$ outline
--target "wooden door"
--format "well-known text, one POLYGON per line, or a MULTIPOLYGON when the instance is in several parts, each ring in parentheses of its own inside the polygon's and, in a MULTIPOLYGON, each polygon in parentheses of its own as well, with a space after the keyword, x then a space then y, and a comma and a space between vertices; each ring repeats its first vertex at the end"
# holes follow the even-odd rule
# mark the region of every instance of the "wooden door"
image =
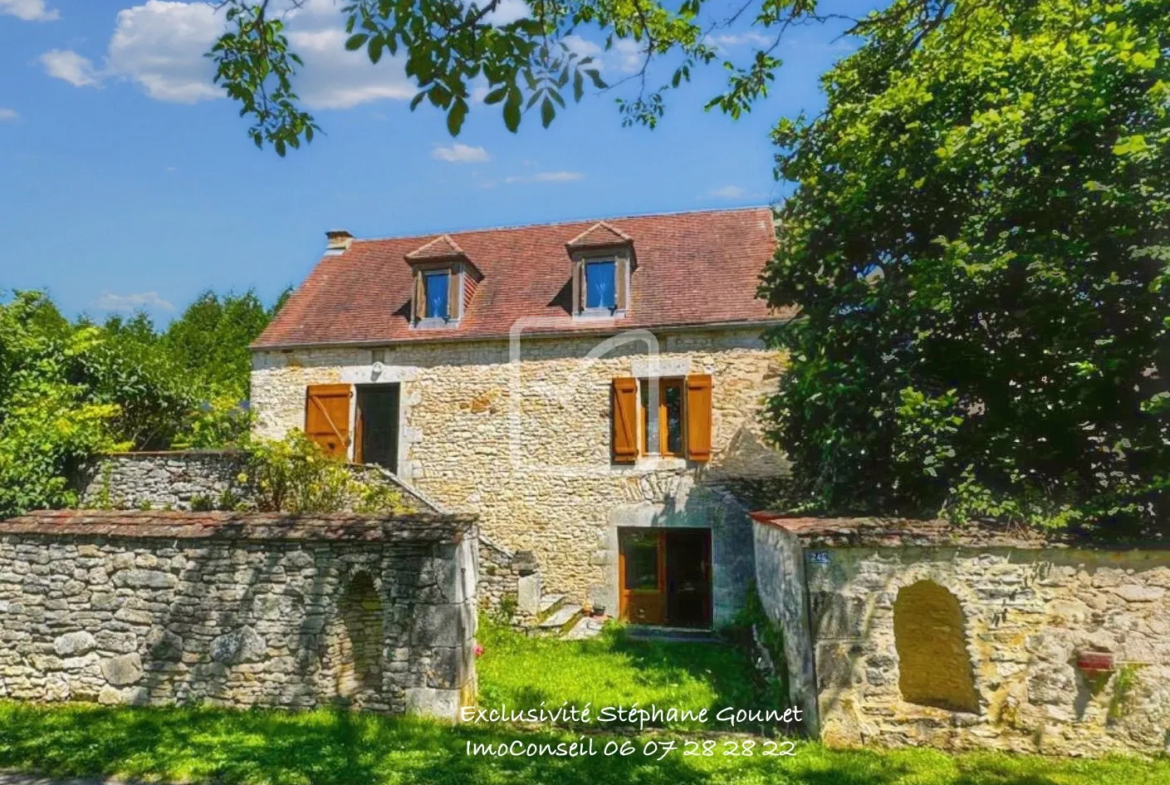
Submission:
POLYGON ((665 623, 666 603, 666 565, 665 542, 660 530, 623 530, 619 534, 620 617, 633 623, 659 625, 665 623))
POLYGON ((343 460, 347 459, 350 440, 349 422, 350 412, 350 403, 353 393, 353 387, 345 384, 310 385, 306 391, 305 432, 308 437, 319 444, 326 454, 343 460))

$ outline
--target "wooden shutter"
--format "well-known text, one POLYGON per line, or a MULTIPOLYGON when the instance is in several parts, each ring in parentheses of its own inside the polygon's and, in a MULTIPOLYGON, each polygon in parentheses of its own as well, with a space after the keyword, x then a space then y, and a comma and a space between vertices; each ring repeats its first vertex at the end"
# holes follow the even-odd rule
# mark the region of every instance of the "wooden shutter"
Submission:
POLYGON ((688 459, 698 462, 709 462, 711 455, 712 408, 712 376, 705 374, 686 376, 686 396, 685 400, 686 418, 685 442, 688 459))
POLYGON ((615 259, 615 306, 617 310, 624 310, 628 307, 627 302, 627 290, 626 292, 628 261, 623 257, 620 256, 615 259))
POLYGON ((347 457, 349 441, 349 423, 350 401, 353 393, 351 385, 341 384, 328 384, 307 386, 305 421, 305 432, 308 437, 320 445, 325 454, 343 459, 347 457))
POLYGON ((423 274, 416 271, 414 275, 412 301, 414 321, 420 320, 426 316, 426 307, 423 274))
POLYGON ((446 316, 450 320, 458 319, 460 315, 460 304, 462 300, 462 292, 459 287, 461 277, 454 269, 448 272, 448 312, 446 316))
POLYGON ((612 460, 617 463, 634 463, 637 457, 637 380, 631 377, 619 377, 612 380, 612 460))

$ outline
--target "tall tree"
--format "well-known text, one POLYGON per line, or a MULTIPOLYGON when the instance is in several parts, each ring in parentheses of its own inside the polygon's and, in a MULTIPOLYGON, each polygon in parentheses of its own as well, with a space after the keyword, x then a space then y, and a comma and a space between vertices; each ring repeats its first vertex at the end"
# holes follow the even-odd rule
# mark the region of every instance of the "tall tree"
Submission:
MULTIPOLYGON (((792 455, 799 494, 820 509, 984 516, 1039 523, 1142 527, 1166 520, 1170 461, 1170 67, 1170 5, 1164 0, 960 0, 938 23, 873 26, 861 49, 824 76, 829 105, 821 117, 782 122, 776 130, 779 175, 800 185, 782 208, 779 249, 762 288, 774 305, 799 305, 802 317, 775 334, 793 360, 773 407, 779 441, 792 455)), ((914 18, 913 3, 896 1, 883 16, 914 18)))

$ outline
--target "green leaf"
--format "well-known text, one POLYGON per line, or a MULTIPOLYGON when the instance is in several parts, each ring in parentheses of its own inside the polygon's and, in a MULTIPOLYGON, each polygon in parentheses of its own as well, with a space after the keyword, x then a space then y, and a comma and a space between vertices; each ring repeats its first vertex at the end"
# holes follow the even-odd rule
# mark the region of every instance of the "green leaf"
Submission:
POLYGON ((350 51, 355 51, 361 48, 366 43, 369 38, 369 35, 364 33, 360 33, 350 36, 345 43, 345 48, 350 51))
POLYGON ((507 129, 512 132, 517 132, 520 123, 521 113, 521 96, 518 90, 513 86, 509 91, 503 107, 503 116, 507 129))
POLYGON ((467 103, 461 98, 456 98, 447 116, 447 128, 452 137, 458 136, 467 113, 468 107, 467 103))
POLYGON ((555 107, 552 101, 546 95, 541 106, 541 118, 543 127, 547 128, 551 123, 555 116, 555 107))

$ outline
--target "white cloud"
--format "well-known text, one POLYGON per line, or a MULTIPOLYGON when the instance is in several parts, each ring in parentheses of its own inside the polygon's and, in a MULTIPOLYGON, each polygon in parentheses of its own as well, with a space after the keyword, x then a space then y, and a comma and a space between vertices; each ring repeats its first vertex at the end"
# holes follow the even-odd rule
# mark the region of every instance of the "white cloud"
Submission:
POLYGON ((42 54, 39 59, 49 76, 64 80, 77 87, 91 86, 95 87, 100 86, 101 76, 94 68, 92 61, 70 50, 58 50, 54 49, 42 54))
POLYGON ((385 55, 378 64, 371 63, 365 51, 348 51, 343 47, 347 37, 338 14, 335 25, 316 29, 295 30, 291 19, 288 35, 291 46, 304 60, 304 69, 296 78, 294 86, 306 106, 313 109, 344 109, 368 102, 383 99, 406 100, 414 97, 418 89, 406 76, 400 60, 385 55))
POLYGON ((16 121, 20 116, 18 112, 10 108, 0 107, 0 122, 16 121))
MULTIPOLYGON (((50 74, 79 86, 98 85, 104 78, 115 77, 137 82, 152 99, 187 104, 226 96, 213 82, 215 64, 203 55, 225 29, 224 14, 217 14, 213 4, 172 0, 149 0, 118 13, 103 69, 96 69, 91 61, 73 52, 51 52, 41 57, 50 74)), ((334 0, 309 0, 300 8, 286 8, 287 34, 292 47, 306 63, 295 78, 294 87, 305 106, 311 109, 342 109, 378 99, 406 100, 417 92, 413 84, 406 79, 401 62, 387 56, 377 65, 370 63, 365 51, 351 52, 345 50, 344 18, 334 0)))
POLYGON ((523 0, 500 0, 495 10, 486 16, 484 20, 496 26, 502 26, 529 16, 530 10, 528 4, 523 0))
POLYGON ((530 175, 526 175, 510 176, 505 178, 504 182, 509 184, 520 183, 543 183, 576 181, 581 179, 585 176, 581 172, 563 171, 548 171, 546 172, 540 172, 530 175))
POLYGON ((156 291, 145 292, 123 295, 104 293, 91 303, 91 307, 107 311, 115 311, 132 310, 142 308, 155 308, 168 311, 174 311, 174 305, 168 301, 160 297, 156 291))
POLYGON ((719 48, 726 49, 744 45, 749 45, 760 47, 773 43, 773 39, 758 32, 750 31, 742 33, 725 33, 706 37, 706 42, 719 48))
POLYGON ((45 0, 0 0, 0 14, 13 16, 25 21, 51 21, 61 18, 58 10, 51 10, 46 7, 45 0))
POLYGON ((713 198, 730 200, 739 199, 747 196, 748 192, 744 188, 733 185, 727 185, 710 191, 708 195, 713 198))
POLYGON ((599 58, 603 53, 603 47, 595 42, 583 38, 575 34, 571 34, 563 37, 563 42, 569 49, 569 50, 582 57, 590 57, 599 58))
POLYGON ((490 157, 485 148, 478 146, 470 146, 459 143, 455 143, 449 147, 437 146, 432 150, 432 157, 438 160, 454 163, 477 163, 490 161, 490 157))
POLYGON ((645 62, 645 56, 644 44, 628 39, 615 41, 612 52, 616 54, 618 70, 628 73, 635 73, 641 70, 645 62))
POLYGON ((145 3, 118 12, 114 33, 108 47, 107 70, 109 74, 135 81, 144 88, 148 96, 157 100, 182 103, 190 103, 218 98, 223 93, 211 83, 215 64, 203 56, 223 30, 223 21, 209 4, 177 2, 169 0, 149 0, 145 3))

